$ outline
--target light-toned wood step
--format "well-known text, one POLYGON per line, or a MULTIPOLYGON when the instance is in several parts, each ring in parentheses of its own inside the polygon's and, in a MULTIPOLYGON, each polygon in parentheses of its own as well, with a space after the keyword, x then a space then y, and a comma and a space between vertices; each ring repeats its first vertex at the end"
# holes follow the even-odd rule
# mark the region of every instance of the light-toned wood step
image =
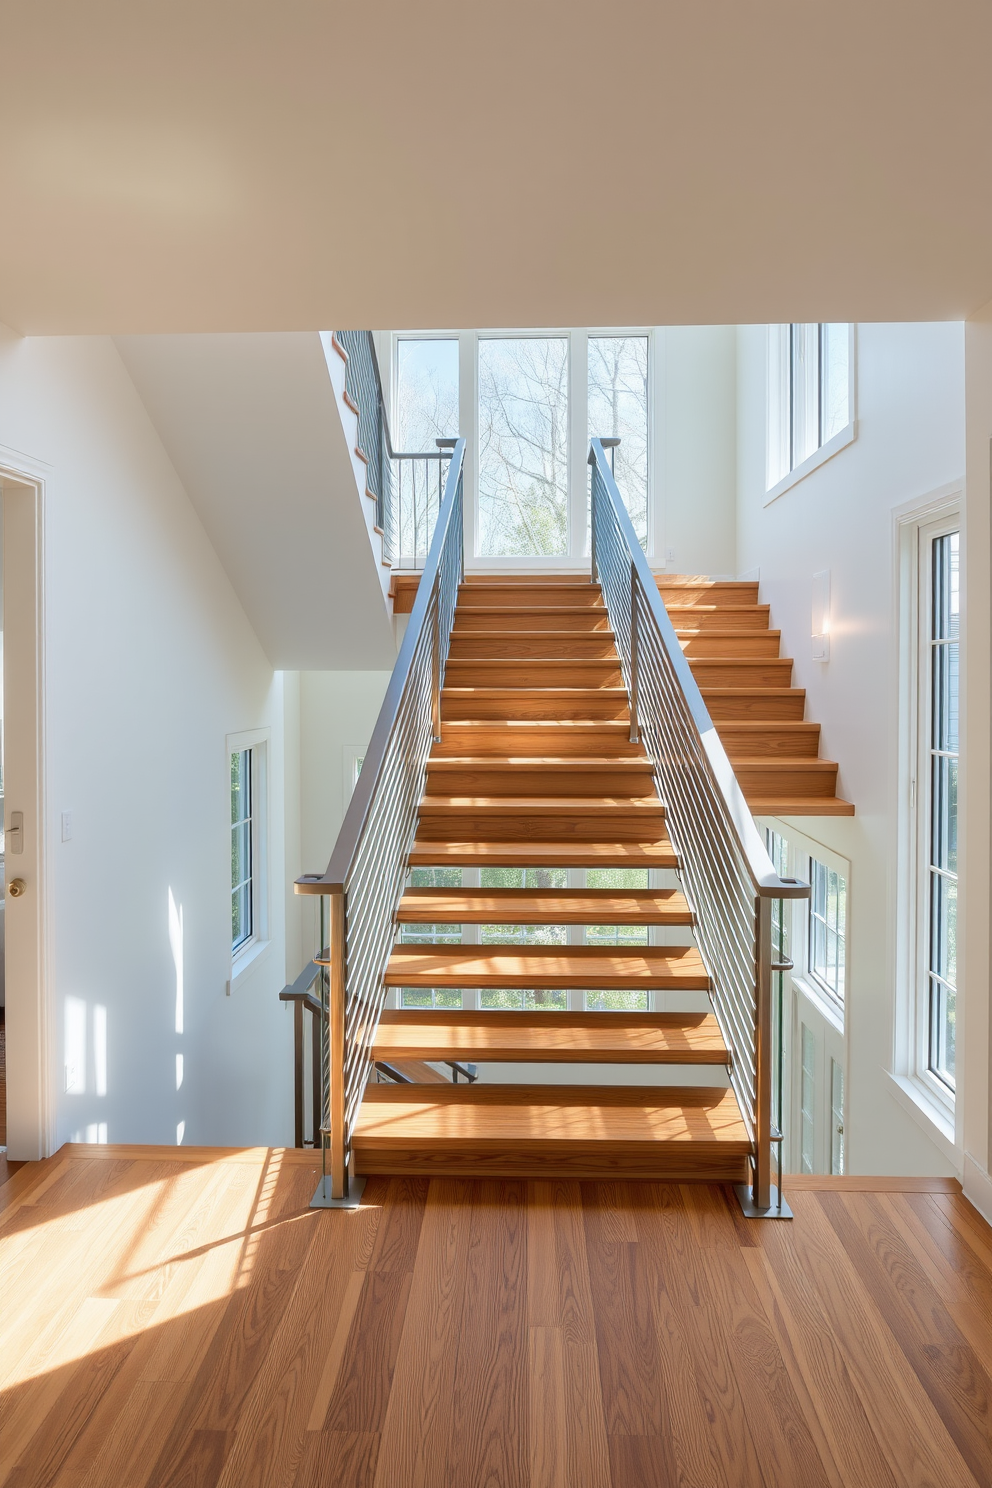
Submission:
POLYGON ((646 760, 643 744, 630 742, 628 720, 571 720, 559 719, 537 720, 457 720, 445 719, 441 741, 433 746, 432 758, 496 757, 502 759, 559 758, 577 756, 586 758, 603 757, 646 760))
POLYGON ((442 722, 449 720, 513 719, 584 720, 624 718, 628 716, 627 692, 623 687, 579 688, 446 687, 442 691, 442 722))
POLYGON ((504 795, 544 797, 555 795, 578 796, 625 796, 648 797, 654 792, 653 772, 649 759, 584 759, 564 757, 560 759, 532 760, 521 758, 498 760, 485 758, 465 759, 431 757, 428 763, 427 789, 430 794, 453 796, 468 795, 491 796, 504 795))
POLYGON ((495 581, 481 581, 460 585, 456 606, 460 609, 502 607, 506 609, 528 608, 538 604, 545 607, 556 606, 575 608, 604 608, 600 587, 587 580, 544 586, 495 581))
POLYGON ((619 688, 623 681, 619 658, 480 658, 449 658, 445 670, 445 689, 467 687, 558 688, 619 688))
POLYGON ((477 1083, 419 1090, 411 1086, 369 1085, 357 1119, 353 1145, 358 1173, 399 1173, 462 1176, 566 1176, 574 1178, 619 1177, 650 1180, 729 1182, 744 1181, 751 1146, 733 1092, 724 1087, 546 1086, 477 1083))
POLYGON ((790 688, 793 665, 792 659, 707 658, 690 658, 690 666, 699 689, 728 687, 749 688, 790 688))
POLYGON ((397 917, 400 923, 455 924, 518 924, 691 925, 693 917, 683 894, 675 889, 644 890, 536 889, 498 889, 464 888, 454 889, 408 888, 401 901, 397 917))
POLYGON ((703 576, 656 575, 659 591, 667 604, 671 598, 672 602, 682 605, 700 603, 719 606, 757 605, 758 600, 758 582, 741 580, 713 580, 703 576))
POLYGON ((704 658, 778 658, 782 633, 777 630, 713 630, 676 632, 684 655, 691 659, 704 658))
POLYGON ((410 867, 471 867, 673 869, 679 866, 678 857, 666 835, 660 832, 656 837, 641 841, 536 841, 480 842, 472 840, 450 841, 416 840, 410 854, 410 867))
POLYGON ((778 722, 738 720, 722 720, 717 726, 720 739, 731 762, 741 759, 754 759, 762 757, 788 759, 818 757, 820 725, 813 722, 778 722))
POLYGON ((482 571, 468 572, 463 576, 462 583, 466 585, 485 586, 497 583, 502 586, 526 587, 531 589, 557 585, 568 586, 590 582, 590 571, 587 567, 577 570, 557 570, 542 572, 532 570, 496 573, 482 571))
POLYGON ((578 632, 566 630, 533 632, 505 629, 480 632, 453 631, 450 645, 449 662, 474 657, 484 658, 567 659, 596 659, 615 660, 617 656, 613 632, 609 630, 578 632))
POLYGON ((452 1012, 389 1010, 382 1014, 372 1058, 395 1062, 409 1059, 484 1062, 532 1062, 646 1064, 726 1064, 728 1052, 716 1019, 712 1014, 656 1014, 468 1011, 452 1012))
POLYGON ((856 812, 854 804, 837 797, 816 797, 790 798, 779 796, 760 797, 756 795, 749 795, 746 800, 752 815, 779 817, 843 817, 854 816, 856 812))
POLYGON ((698 951, 694 945, 654 947, 553 946, 489 946, 396 944, 392 951, 384 979, 389 987, 425 986, 476 988, 674 990, 708 990, 709 981, 698 951))
MULTIPOLYGON (((532 604, 528 606, 518 605, 513 606, 513 623, 531 631, 571 631, 582 633, 612 630, 606 609, 587 606, 553 606, 532 604)), ((457 608, 454 618, 453 634, 458 635, 505 630, 507 626, 507 607, 503 605, 468 605, 457 608)))
POLYGON ((551 798, 502 796, 498 797, 454 797, 426 796, 421 799, 417 835, 420 840, 534 841, 597 840, 636 841, 663 828, 666 809, 657 797, 571 797, 551 798))
POLYGON ((726 720, 799 721, 803 719, 805 707, 805 688, 761 688, 700 686, 703 699, 712 720, 718 726, 726 720))
POLYGON ((706 633, 710 631, 758 631, 769 628, 770 620, 770 609, 769 605, 721 606, 700 604, 695 606, 678 604, 666 599, 666 608, 673 625, 678 633, 706 633))
POLYGON ((768 758, 738 759, 734 765, 735 774, 742 790, 749 801, 752 796, 768 798, 774 795, 786 798, 829 797, 835 794, 838 769, 837 763, 816 758, 792 760, 768 758))

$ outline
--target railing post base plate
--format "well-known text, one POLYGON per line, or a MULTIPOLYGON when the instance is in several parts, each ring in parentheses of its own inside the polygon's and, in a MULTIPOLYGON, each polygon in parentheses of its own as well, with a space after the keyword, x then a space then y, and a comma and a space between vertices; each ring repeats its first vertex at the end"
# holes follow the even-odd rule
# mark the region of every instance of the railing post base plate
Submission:
POLYGON ((788 1204, 775 1185, 770 1187, 770 1204, 768 1208, 760 1208, 755 1204, 751 1186, 747 1184, 735 1184, 734 1189, 744 1216, 750 1218, 792 1220, 794 1216, 788 1204))
POLYGON ((355 1209, 360 1206, 362 1194, 366 1185, 366 1178, 362 1176, 352 1177, 349 1184, 349 1191, 346 1196, 338 1198, 331 1197, 331 1179, 329 1175, 322 1179, 308 1207, 322 1209, 355 1209))

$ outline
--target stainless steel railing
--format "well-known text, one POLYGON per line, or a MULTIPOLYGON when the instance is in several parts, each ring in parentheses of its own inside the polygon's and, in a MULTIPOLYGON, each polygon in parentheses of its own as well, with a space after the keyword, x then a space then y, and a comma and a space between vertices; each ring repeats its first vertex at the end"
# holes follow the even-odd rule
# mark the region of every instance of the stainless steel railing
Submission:
POLYGON ((321 942, 329 953, 314 960, 326 967, 327 1044, 322 1119, 324 1172, 329 1162, 331 1196, 336 1199, 348 1196, 352 1135, 371 1067, 371 1050, 385 998, 384 975, 395 936, 396 912, 403 891, 432 742, 439 737, 441 693, 458 590, 463 574, 463 472, 465 441, 457 440, 452 451, 440 510, 403 642, 359 777, 325 875, 298 879, 296 892, 322 895, 321 942))
POLYGON ((772 975, 775 962, 771 917, 772 900, 809 896, 809 886, 780 878, 775 872, 691 672, 618 489, 601 440, 590 442, 592 577, 600 583, 614 633, 630 702, 631 739, 641 739, 652 759, 657 787, 666 809, 666 827, 680 862, 679 877, 694 917, 696 942, 710 978, 713 1007, 730 1053, 729 1076, 753 1145, 752 1204, 759 1213, 772 1208, 772 1148, 781 1137, 772 1123, 772 975))

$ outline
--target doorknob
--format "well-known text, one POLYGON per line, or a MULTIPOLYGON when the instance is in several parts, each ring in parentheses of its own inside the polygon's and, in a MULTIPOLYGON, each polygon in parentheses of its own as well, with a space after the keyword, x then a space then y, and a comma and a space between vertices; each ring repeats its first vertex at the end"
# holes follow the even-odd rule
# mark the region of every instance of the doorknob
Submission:
POLYGON ((9 897, 16 898, 23 895, 26 888, 25 881, 20 878, 14 878, 7 886, 6 892, 9 897))

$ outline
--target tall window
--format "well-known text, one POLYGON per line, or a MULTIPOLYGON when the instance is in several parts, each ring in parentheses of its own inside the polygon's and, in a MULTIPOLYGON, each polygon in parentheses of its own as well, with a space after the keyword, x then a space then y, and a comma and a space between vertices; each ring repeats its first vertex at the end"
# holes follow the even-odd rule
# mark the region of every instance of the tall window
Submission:
POLYGON ((232 950, 235 954, 252 939, 254 932, 254 890, 253 875, 254 841, 252 804, 252 749, 248 748, 232 752, 230 757, 231 813, 232 950))
POLYGON ((590 437, 619 437, 621 442, 615 453, 614 468, 618 488, 626 503, 636 533, 644 546, 648 537, 648 336, 593 336, 588 339, 588 432, 590 437))
POLYGON ((809 923, 807 942, 807 970, 820 991, 839 1007, 843 1007, 845 991, 847 885, 844 877, 813 857, 809 859, 810 878, 809 923))
POLYGON ((850 324, 810 324, 769 326, 769 417, 768 488, 772 487, 847 429, 851 422, 850 389, 850 324))
POLYGON ((456 338, 432 338, 402 338, 397 342, 394 437, 398 457, 393 466, 393 485, 396 516, 396 541, 399 566, 418 567, 425 561, 443 493, 446 462, 440 458, 436 440, 459 435, 459 346, 456 338), (408 460, 402 456, 417 453, 432 455, 431 460, 408 460))
POLYGON ((493 556, 564 556, 568 550, 569 343, 567 337, 528 338, 481 338, 479 345, 479 474, 480 554, 493 556))
POLYGON ((927 1071, 952 1093, 955 1086, 956 971, 958 866, 957 853, 959 641, 959 532, 953 531, 929 538, 929 603, 927 607, 927 745, 925 806, 927 854, 925 924, 927 996, 927 1071))

